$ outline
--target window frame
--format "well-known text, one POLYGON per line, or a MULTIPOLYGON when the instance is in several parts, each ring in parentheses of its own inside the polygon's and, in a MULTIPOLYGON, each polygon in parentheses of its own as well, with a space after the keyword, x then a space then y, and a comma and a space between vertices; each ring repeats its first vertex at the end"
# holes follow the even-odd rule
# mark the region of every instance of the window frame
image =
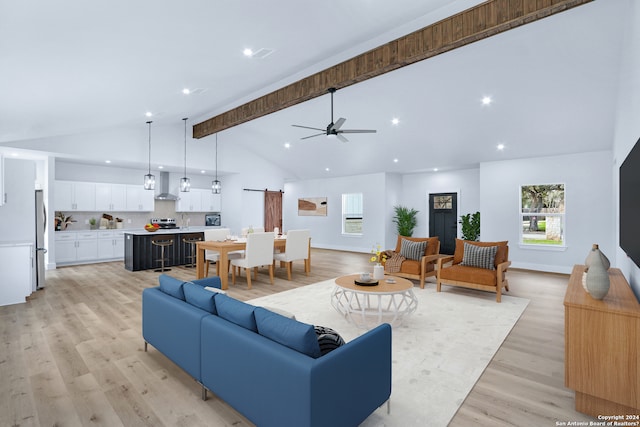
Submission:
POLYGON ((341 220, 341 234, 344 236, 363 236, 364 212, 364 198, 362 192, 355 192, 353 193, 342 193, 341 220), (347 222, 350 220, 355 220, 359 220, 359 231, 348 231, 351 227, 356 226, 356 222, 347 222), (354 196, 359 196, 359 201, 355 201, 355 204, 360 206, 353 206, 354 200, 348 200, 354 196))
POLYGON ((519 205, 518 210, 519 246, 524 249, 544 250, 553 251, 563 251, 567 249, 566 224, 567 198, 567 187, 565 182, 554 182, 552 183, 523 184, 518 187, 518 195, 519 205), (536 186, 562 186, 562 211, 556 212, 525 212, 523 204, 523 188, 528 187, 533 187, 536 186), (525 241, 524 223, 527 216, 544 216, 546 221, 546 217, 556 217, 560 218, 560 233, 561 239, 560 243, 537 243, 529 241, 525 241))

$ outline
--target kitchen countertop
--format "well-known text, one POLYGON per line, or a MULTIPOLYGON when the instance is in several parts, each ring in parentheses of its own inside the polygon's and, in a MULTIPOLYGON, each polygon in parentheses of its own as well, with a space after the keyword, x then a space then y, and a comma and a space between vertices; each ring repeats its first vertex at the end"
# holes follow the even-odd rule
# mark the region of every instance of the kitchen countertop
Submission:
POLYGON ((142 228, 138 229, 124 229, 124 234, 143 235, 173 234, 192 233, 204 232, 205 229, 211 227, 207 227, 201 226, 203 227, 176 228, 172 229, 159 229, 154 232, 149 232, 142 228))

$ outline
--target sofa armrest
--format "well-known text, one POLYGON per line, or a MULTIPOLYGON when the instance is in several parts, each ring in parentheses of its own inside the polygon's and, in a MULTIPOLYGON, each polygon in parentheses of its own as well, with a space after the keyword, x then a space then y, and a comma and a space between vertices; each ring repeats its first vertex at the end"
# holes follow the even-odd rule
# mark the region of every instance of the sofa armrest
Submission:
POLYGON ((508 267, 511 265, 511 261, 506 261, 497 265, 497 280, 501 282, 502 281, 504 281, 505 275, 505 271, 506 273, 508 267))
POLYGON ((454 260, 454 256, 452 255, 450 256, 442 256, 439 258, 438 259, 437 264, 437 268, 439 272, 443 265, 454 260))
POLYGON ((311 374, 312 394, 311 399, 313 423, 320 426, 337 425, 351 426, 358 425, 376 409, 389 399, 391 392, 392 351, 391 346, 392 330, 389 324, 380 325, 328 354, 316 359, 311 374), (336 424, 336 418, 341 421, 336 424))

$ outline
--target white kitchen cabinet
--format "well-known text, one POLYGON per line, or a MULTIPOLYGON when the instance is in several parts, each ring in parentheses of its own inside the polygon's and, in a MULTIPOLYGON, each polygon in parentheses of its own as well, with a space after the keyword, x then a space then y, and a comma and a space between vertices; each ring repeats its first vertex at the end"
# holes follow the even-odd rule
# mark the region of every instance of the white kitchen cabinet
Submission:
POLYGON ((90 183, 66 181, 55 181, 54 192, 54 207, 56 211, 96 211, 96 187, 95 183, 90 183))
POLYGON ((124 232, 120 230, 109 230, 107 231, 98 231, 98 259, 102 260, 107 259, 124 259, 124 232))
POLYGON ((197 189, 192 189, 188 192, 181 192, 178 194, 179 200, 176 201, 176 212, 202 212, 202 205, 201 190, 197 189))
POLYGON ((95 186, 96 208, 97 211, 126 211, 126 185, 120 184, 96 183, 95 186))
POLYGON ((203 211, 208 212, 221 212, 221 194, 214 194, 209 190, 203 190, 201 194, 202 205, 203 211))
POLYGON ((176 203, 176 212, 219 212, 221 206, 219 194, 212 194, 210 189, 196 189, 192 188, 189 192, 180 192, 178 195, 179 199, 176 203))
POLYGON ((150 212, 154 211, 155 207, 154 197, 155 195, 153 190, 145 190, 142 185, 126 185, 126 211, 131 211, 150 212))
POLYGON ((0 283, 0 306, 26 302, 26 297, 32 294, 32 284, 34 279, 33 272, 33 245, 29 244, 4 244, 0 243, 0 271, 2 271, 2 280, 0 283))
POLYGON ((98 244, 97 233, 94 231, 87 231, 83 232, 57 232, 55 236, 55 255, 56 263, 67 263, 82 262, 96 260, 98 256, 98 244))

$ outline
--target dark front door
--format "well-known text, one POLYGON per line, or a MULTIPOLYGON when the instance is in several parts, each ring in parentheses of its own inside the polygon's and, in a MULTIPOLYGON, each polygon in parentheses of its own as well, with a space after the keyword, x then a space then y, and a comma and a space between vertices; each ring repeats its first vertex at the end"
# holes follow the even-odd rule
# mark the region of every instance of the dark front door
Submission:
POLYGON ((429 195, 429 237, 439 236, 440 245, 440 253, 452 255, 455 250, 455 240, 457 236, 457 193, 437 193, 429 195))

